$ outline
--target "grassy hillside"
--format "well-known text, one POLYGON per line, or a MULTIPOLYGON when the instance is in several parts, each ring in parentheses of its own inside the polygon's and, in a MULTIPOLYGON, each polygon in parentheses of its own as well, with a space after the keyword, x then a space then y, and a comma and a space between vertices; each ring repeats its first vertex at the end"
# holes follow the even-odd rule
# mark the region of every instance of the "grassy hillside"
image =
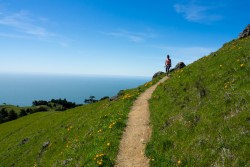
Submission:
MULTIPOLYGON (((231 41, 215 52, 172 74, 170 79, 157 87, 150 102, 151 120, 153 131, 151 140, 147 145, 146 154, 150 159, 151 166, 250 166, 250 69, 250 37, 244 39, 231 41)), ((14 121, 0 124, 0 166, 32 166, 36 167, 59 166, 113 166, 117 155, 120 138, 125 127, 128 113, 134 101, 139 94, 156 82, 159 78, 137 88, 124 91, 116 101, 104 100, 90 105, 86 105, 61 112, 41 112, 28 115, 14 121)))
POLYGON ((151 122, 153 128, 152 139, 147 145, 146 154, 151 160, 151 166, 250 166, 250 37, 239 40, 234 40, 226 44, 216 52, 206 56, 181 70, 175 72, 169 80, 159 86, 154 93, 152 99, 150 100, 151 122))
POLYGON ((28 115, 14 121, 0 124, 0 166, 6 167, 13 166, 35 166, 39 167, 58 166, 111 166, 114 164, 118 149, 120 139, 126 123, 128 113, 133 102, 139 94, 156 82, 158 79, 134 89, 127 90, 120 95, 118 100, 112 101, 104 100, 90 105, 86 105, 62 112, 41 112, 28 115))

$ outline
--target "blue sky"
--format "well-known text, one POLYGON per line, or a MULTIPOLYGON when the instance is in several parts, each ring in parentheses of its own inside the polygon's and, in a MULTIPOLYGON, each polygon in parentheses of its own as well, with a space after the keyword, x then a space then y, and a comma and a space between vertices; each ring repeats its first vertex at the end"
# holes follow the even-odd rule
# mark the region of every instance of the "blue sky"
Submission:
POLYGON ((77 75, 86 74, 107 75, 151 76, 158 71, 164 71, 164 62, 167 54, 171 56, 173 67, 180 61, 189 64, 203 56, 220 48, 224 43, 236 38, 239 34, 250 22, 250 16, 249 12, 250 0, 244 0, 237 1, 233 0, 182 0, 178 1, 174 0, 0 0, 0 56, 1 62, 0 69, 0 73, 31 73, 77 75))

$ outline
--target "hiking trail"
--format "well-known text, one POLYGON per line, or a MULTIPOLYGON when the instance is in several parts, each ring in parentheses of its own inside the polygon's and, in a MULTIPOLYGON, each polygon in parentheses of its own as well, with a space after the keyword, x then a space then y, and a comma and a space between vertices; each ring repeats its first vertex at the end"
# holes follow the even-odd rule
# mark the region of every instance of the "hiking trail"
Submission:
POLYGON ((146 144, 150 138, 151 134, 151 129, 149 124, 150 122, 150 118, 149 105, 148 100, 151 98, 152 94, 158 85, 168 79, 168 77, 164 77, 158 82, 154 85, 149 88, 144 92, 140 95, 134 103, 128 116, 128 118, 127 125, 123 134, 119 148, 119 151, 116 162, 116 167, 148 167, 149 165, 149 160, 145 155, 144 153, 146 144))

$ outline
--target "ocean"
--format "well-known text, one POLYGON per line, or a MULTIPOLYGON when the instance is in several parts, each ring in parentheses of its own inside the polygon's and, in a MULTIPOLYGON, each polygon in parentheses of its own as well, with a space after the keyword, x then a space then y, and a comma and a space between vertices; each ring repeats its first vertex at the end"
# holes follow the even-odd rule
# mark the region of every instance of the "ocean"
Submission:
POLYGON ((0 104, 8 104, 22 106, 31 106, 34 100, 41 100, 62 99, 66 98, 67 101, 74 102, 77 104, 83 104, 85 99, 89 98, 91 96, 95 96, 97 100, 105 96, 114 96, 121 90, 127 89, 134 88, 146 82, 150 81, 151 77, 135 77, 101 76, 73 76, 51 75, 12 74, 11 74, 0 74, 0 104))

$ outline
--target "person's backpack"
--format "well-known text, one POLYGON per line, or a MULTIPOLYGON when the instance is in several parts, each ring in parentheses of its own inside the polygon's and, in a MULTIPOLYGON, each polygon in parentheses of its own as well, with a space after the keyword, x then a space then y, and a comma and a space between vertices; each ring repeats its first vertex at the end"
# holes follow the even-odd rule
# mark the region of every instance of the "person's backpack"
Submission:
POLYGON ((167 62, 167 66, 168 64, 171 68, 171 59, 168 59, 167 62))

